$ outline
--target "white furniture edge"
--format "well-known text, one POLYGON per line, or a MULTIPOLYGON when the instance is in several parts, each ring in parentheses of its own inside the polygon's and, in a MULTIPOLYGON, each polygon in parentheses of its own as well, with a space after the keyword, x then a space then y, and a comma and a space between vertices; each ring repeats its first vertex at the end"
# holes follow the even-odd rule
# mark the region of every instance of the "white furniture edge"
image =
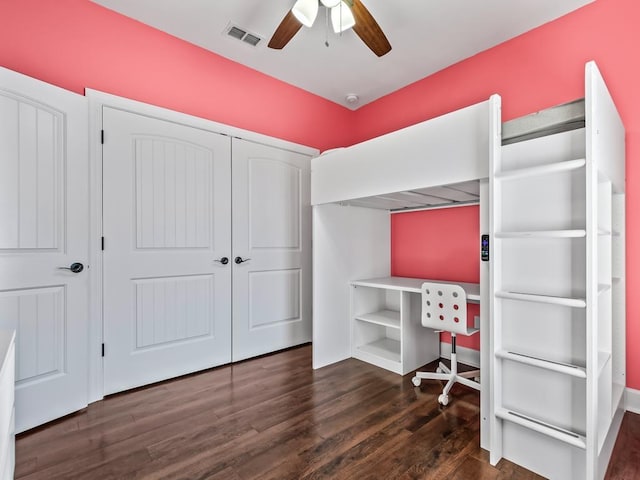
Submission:
MULTIPOLYGON (((12 401, 7 406, 11 408, 11 413, 9 417, 9 422, 6 426, 8 430, 0 432, 0 475, 9 474, 6 480, 13 477, 15 466, 15 397, 13 391, 9 395, 12 401)), ((14 372, 7 372, 7 368, 15 367, 15 340, 16 334, 15 330, 10 330, 2 329, 0 332, 0 378, 5 378, 6 373, 11 380, 11 388, 14 388, 14 372)), ((0 418, 7 414, 4 412, 0 412, 0 418)), ((1 405, 5 401, 0 401, 1 405)))
POLYGON ((416 190, 437 186, 444 186, 488 177, 488 169, 490 117, 489 112, 497 96, 495 98, 466 107, 432 119, 344 148, 330 151, 312 160, 312 181, 311 204, 316 205, 346 201, 379 195, 416 190))
POLYGON ((351 357, 350 298, 350 290, 349 283, 355 278, 365 278, 379 276, 388 276, 390 272, 390 224, 388 212, 369 208, 328 204, 313 207, 313 253, 313 320, 312 324, 313 368, 317 369, 351 357))
POLYGON ((107 93, 85 87, 85 95, 88 100, 89 134, 90 188, 90 247, 89 256, 91 268, 90 273, 89 375, 89 385, 88 400, 90 404, 104 397, 103 380, 103 359, 101 353, 101 346, 103 342, 102 293, 102 281, 103 273, 101 244, 102 230, 102 172, 101 168, 102 156, 101 132, 102 128, 102 107, 108 107, 178 123, 189 126, 299 153, 314 156, 320 153, 317 149, 224 124, 203 118, 107 93))
POLYGON ((636 414, 640 414, 640 390, 636 390, 628 387, 625 390, 625 397, 624 404, 625 410, 636 414))
POLYGON ((421 293, 421 285, 425 282, 435 282, 460 285, 464 289, 467 296, 467 300, 471 303, 476 303, 480 302, 480 285, 475 283, 470 283, 417 278, 392 276, 382 277, 350 281, 351 285, 380 288, 417 293, 421 293))

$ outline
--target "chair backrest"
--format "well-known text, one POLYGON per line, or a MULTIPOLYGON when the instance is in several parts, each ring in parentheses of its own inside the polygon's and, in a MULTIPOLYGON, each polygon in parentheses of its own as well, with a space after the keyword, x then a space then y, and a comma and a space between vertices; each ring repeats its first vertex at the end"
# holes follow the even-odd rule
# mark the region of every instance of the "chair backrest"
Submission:
POLYGON ((422 307, 421 322, 424 327, 466 335, 471 334, 467 326, 467 305, 466 294, 464 290, 460 285, 455 284, 424 282, 421 287, 422 303, 422 307))

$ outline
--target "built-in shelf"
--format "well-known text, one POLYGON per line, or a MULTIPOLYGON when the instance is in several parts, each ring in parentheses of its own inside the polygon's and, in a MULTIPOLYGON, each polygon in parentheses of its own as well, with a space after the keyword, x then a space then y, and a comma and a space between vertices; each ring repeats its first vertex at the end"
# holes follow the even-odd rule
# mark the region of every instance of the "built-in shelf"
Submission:
POLYGON ((496 410, 495 415, 502 419, 556 439, 563 442, 581 449, 586 449, 586 441, 585 437, 579 434, 520 413, 503 408, 496 410))
POLYGON ((505 291, 499 291, 495 293, 496 297, 501 298, 531 302, 552 304, 578 308, 585 308, 586 304, 585 300, 580 298, 575 298, 543 295, 524 293, 505 291))
POLYGON ((355 316, 357 320, 392 328, 400 329, 401 324, 400 319, 400 312, 392 310, 383 310, 379 311, 355 316))
POLYGON ((494 178, 504 180, 511 180, 523 178, 527 178, 536 176, 566 172, 584 167, 586 163, 585 159, 577 159, 575 160, 563 161, 549 164, 509 170, 496 173, 494 178))
POLYGON ((357 350, 394 362, 401 363, 401 345, 399 341, 389 338, 383 338, 374 342, 357 346, 357 350))
POLYGON ((583 229, 575 229, 573 230, 556 230, 534 231, 506 232, 501 232, 494 234, 498 238, 581 238, 586 236, 586 231, 583 229))
POLYGON ((500 358, 528 365, 568 375, 579 378, 586 378, 586 372, 585 368, 576 365, 546 360, 532 356, 504 350, 500 350, 496 352, 496 356, 500 358))

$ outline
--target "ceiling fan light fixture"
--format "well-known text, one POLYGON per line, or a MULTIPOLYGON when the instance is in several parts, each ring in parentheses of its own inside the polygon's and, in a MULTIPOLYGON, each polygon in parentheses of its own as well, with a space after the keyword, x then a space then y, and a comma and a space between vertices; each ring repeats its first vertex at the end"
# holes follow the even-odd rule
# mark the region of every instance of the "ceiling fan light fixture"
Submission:
POLYGON ((356 24, 355 19, 353 14, 350 8, 344 1, 340 1, 338 5, 332 8, 331 9, 331 17, 333 29, 335 33, 340 33, 351 28, 356 24))
POLYGON ((319 6, 317 0, 297 0, 293 7, 291 11, 298 21, 300 21, 303 25, 307 27, 311 27, 315 20, 318 13, 319 6))
POLYGON ((327 8, 332 8, 336 6, 340 3, 341 0, 321 0, 321 3, 327 8))

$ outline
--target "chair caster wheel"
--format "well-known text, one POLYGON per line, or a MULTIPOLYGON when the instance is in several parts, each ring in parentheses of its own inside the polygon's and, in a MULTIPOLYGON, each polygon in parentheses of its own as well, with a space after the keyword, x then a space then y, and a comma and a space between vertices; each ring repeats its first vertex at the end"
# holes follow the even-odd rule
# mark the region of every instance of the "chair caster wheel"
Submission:
POLYGON ((416 376, 412 378, 412 382, 414 386, 419 387, 421 384, 421 379, 418 377, 416 376))
POLYGON ((445 406, 448 405, 449 401, 449 399, 448 395, 442 394, 438 397, 438 401, 441 405, 445 406))

